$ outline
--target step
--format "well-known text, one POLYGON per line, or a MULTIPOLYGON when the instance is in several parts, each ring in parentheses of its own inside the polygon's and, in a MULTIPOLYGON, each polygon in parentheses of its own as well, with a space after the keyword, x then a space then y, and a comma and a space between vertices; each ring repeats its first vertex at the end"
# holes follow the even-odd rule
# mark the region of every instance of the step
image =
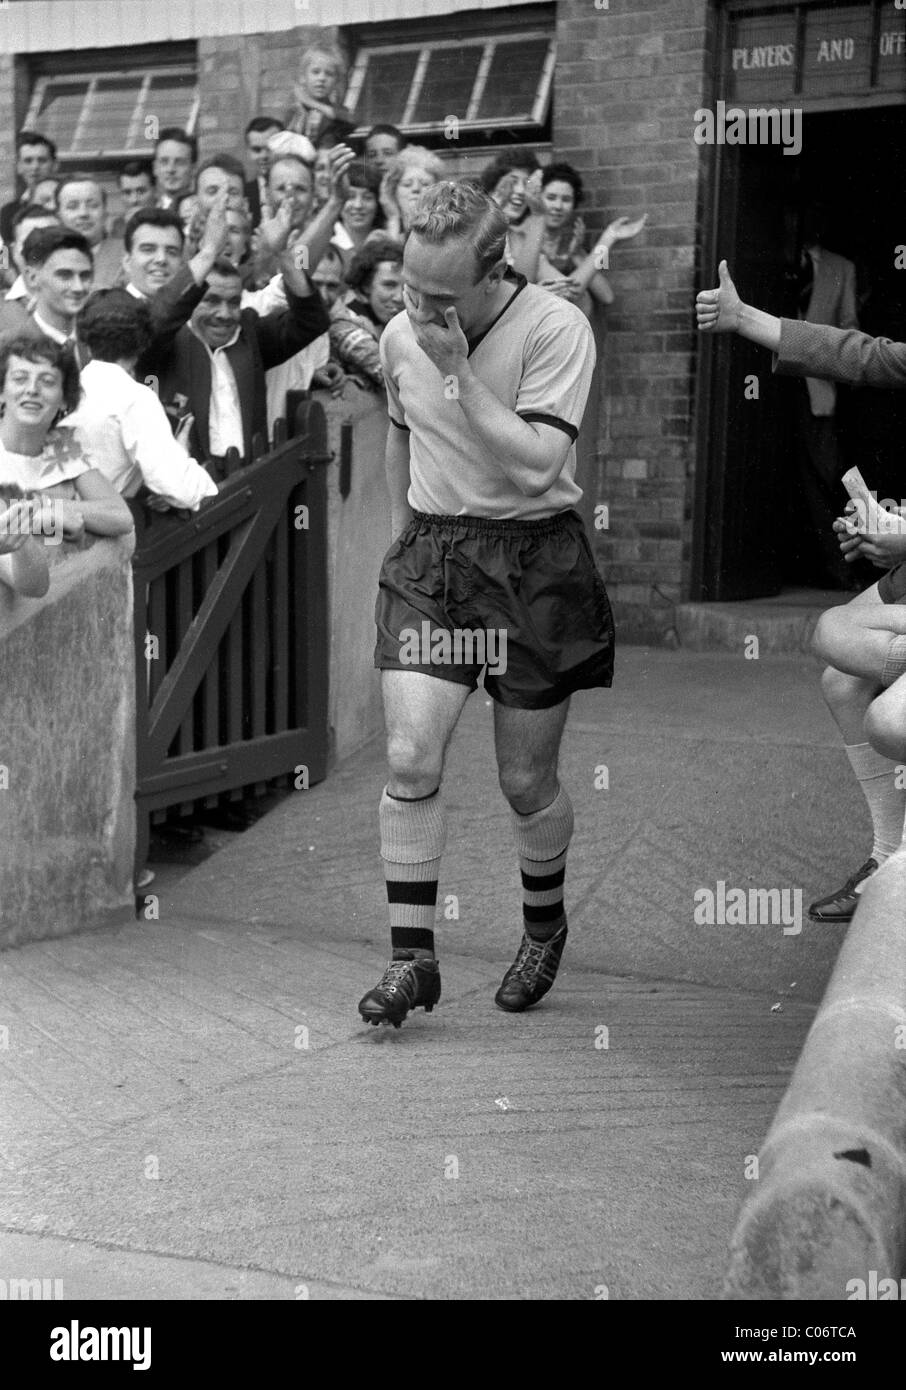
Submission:
POLYGON ((723 603, 681 603, 675 609, 675 626, 680 646, 695 651, 717 650, 744 651, 751 638, 757 637, 757 655, 809 653, 812 634, 820 616, 827 608, 847 602, 853 595, 833 590, 790 590, 769 598, 723 603))

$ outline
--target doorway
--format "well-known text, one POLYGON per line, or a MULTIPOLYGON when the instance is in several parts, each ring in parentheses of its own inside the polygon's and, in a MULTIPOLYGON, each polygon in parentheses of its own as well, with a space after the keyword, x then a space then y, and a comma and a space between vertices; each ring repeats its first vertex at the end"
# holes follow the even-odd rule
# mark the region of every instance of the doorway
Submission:
MULTIPOLYGON (((822 221, 821 245, 855 265, 858 326, 869 333, 906 341, 906 269, 896 268, 897 247, 906 243, 906 187, 902 160, 906 142, 906 107, 804 113, 802 152, 793 158, 777 146, 735 146, 724 149, 717 196, 717 259, 725 255, 743 300, 774 313, 794 317, 798 314, 800 250, 807 223, 815 213, 822 221)), ((800 483, 801 409, 807 393, 803 382, 774 376, 765 350, 734 337, 718 341, 704 414, 705 487, 696 598, 724 601, 773 596, 786 589, 843 588, 846 581, 829 579, 818 532, 800 483)), ((855 465, 880 498, 906 499, 906 392, 839 387, 834 418, 839 474, 855 465)), ((864 586, 878 574, 853 571, 852 578, 864 586)), ((841 484, 836 489, 841 512, 847 497, 841 484)))

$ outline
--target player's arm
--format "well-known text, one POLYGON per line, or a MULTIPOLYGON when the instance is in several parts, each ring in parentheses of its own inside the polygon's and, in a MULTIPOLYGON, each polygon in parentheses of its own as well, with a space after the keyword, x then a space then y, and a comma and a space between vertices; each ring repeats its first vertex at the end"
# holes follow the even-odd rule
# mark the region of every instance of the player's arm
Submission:
POLYGON ((526 497, 540 496, 552 486, 564 467, 575 437, 559 427, 538 421, 526 421, 502 404, 494 394, 474 373, 466 361, 465 368, 458 377, 459 404, 467 418, 472 430, 518 490, 526 497))
POLYGON ((412 511, 408 501, 410 478, 409 432, 390 421, 388 425, 388 434, 385 453, 385 466, 390 499, 392 540, 396 539, 412 520, 412 511))

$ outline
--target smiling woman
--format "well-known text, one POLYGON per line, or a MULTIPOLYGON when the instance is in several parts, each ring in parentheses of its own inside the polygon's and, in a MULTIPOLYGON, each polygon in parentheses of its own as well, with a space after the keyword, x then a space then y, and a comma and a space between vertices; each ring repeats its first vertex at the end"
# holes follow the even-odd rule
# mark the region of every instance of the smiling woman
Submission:
POLYGON ((27 498, 36 502, 30 514, 32 533, 59 540, 79 540, 85 532, 108 536, 125 534, 134 526, 128 506, 82 452, 71 430, 58 427, 58 421, 77 406, 80 396, 79 373, 72 351, 46 338, 22 337, 8 339, 0 349, 0 497, 6 500, 27 498))

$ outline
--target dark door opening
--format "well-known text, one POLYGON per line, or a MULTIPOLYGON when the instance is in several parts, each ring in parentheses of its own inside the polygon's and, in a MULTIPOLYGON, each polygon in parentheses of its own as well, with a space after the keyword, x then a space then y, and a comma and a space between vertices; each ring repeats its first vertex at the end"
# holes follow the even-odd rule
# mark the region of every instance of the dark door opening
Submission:
MULTIPOLYGON (((906 144, 906 108, 804 114, 801 154, 789 157, 778 146, 733 146, 723 151, 718 210, 717 256, 725 256, 743 300, 775 313, 794 317, 798 310, 799 251, 809 214, 816 212, 823 222, 821 245, 855 264, 859 327, 868 333, 906 341, 906 268, 897 269, 898 248, 906 244, 906 185, 902 157, 906 144)), ((806 390, 801 382, 773 377, 766 351, 735 338, 719 341, 705 414, 707 461, 699 597, 722 601, 775 595, 785 588, 844 587, 828 573, 817 530, 801 487, 797 452, 802 446, 794 422, 806 390)), ((839 387, 834 419, 840 473, 856 465, 879 498, 906 499, 906 395, 902 392, 839 387)), ((851 578, 868 584, 877 574, 861 570, 851 578)), ((836 489, 841 512, 847 497, 841 484, 836 489)))

